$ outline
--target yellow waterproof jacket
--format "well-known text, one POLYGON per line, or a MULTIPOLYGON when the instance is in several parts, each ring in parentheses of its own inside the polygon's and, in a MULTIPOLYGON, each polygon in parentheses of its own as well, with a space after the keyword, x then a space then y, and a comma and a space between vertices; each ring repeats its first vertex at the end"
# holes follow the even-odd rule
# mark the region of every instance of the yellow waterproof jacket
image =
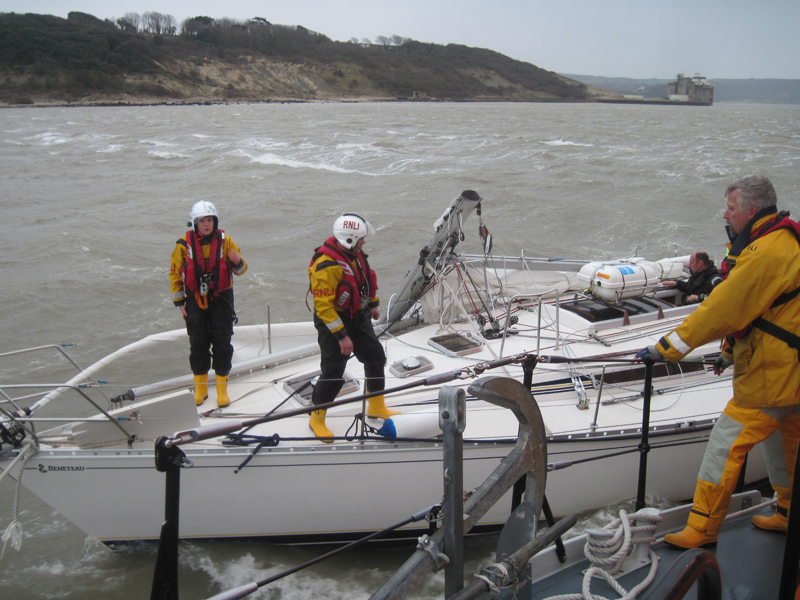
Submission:
MULTIPOLYGON (((179 306, 183 305, 185 301, 185 293, 181 270, 187 262, 188 247, 187 233, 177 241, 171 256, 171 266, 169 274, 170 280, 170 289, 174 305, 179 306)), ((223 248, 223 252, 226 257, 233 249, 241 255, 240 247, 226 234, 224 235, 223 248)), ((241 275, 245 273, 247 269, 247 264, 242 256, 239 266, 231 264, 231 271, 236 275, 241 275)), ((204 257, 208 258, 210 253, 211 243, 201 243, 204 257)), ((234 286, 231 277, 231 283, 228 289, 234 286)))
MULTIPOLYGON (((327 327, 330 332, 338 339, 342 339, 347 336, 342 319, 342 315, 347 315, 350 311, 342 312, 336 311, 336 294, 337 288, 344 278, 342 267, 328 255, 322 254, 311 263, 308 271, 310 286, 310 292, 313 298, 314 313, 327 327)), ((379 299, 377 295, 369 299, 368 308, 375 308, 379 306, 379 299)), ((351 263, 354 270, 358 268, 355 259, 351 263)))
MULTIPOLYGON (((780 229, 752 241, 741 253, 726 280, 717 286, 705 301, 674 330, 658 342, 657 349, 671 362, 679 361, 694 348, 744 329, 760 316, 780 327, 796 334, 800 334, 800 297, 773 308, 769 308, 777 298, 800 287, 800 245, 794 233, 786 229, 780 229)), ((734 403, 745 408, 786 406, 800 403, 800 364, 797 353, 784 342, 754 326, 743 338, 737 339, 733 347, 734 371, 734 403)), ((774 215, 769 215, 754 223, 754 231, 774 215)))

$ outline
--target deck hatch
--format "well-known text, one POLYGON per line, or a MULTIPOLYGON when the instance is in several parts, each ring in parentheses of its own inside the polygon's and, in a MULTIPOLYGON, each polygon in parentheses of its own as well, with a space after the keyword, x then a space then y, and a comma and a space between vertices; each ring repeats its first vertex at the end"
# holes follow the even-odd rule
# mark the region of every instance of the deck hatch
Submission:
POLYGON ((589 298, 574 300, 560 303, 559 308, 572 312, 592 323, 596 323, 618 319, 623 319, 626 310, 629 317, 644 314, 657 313, 660 306, 664 311, 674 306, 670 304, 656 299, 634 298, 625 299, 613 305, 589 298))
MULTIPOLYGON (((294 378, 283 382, 283 388, 287 393, 292 394, 304 384, 320 375, 321 371, 317 370, 294 378)), ((345 382, 337 397, 358 391, 360 387, 359 381, 346 371, 343 376, 345 382)), ((303 406, 312 406, 313 382, 311 386, 307 387, 301 392, 293 397, 303 406)))
POLYGON ((428 340, 428 344, 433 347, 449 356, 461 356, 475 353, 481 350, 482 344, 478 341, 474 339, 458 333, 451 333, 432 337, 428 340))

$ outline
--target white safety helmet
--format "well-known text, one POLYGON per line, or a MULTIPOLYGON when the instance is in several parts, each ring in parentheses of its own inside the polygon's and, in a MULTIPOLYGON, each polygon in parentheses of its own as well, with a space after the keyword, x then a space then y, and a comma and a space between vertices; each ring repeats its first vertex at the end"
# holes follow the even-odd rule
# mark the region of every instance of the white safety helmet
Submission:
POLYGON ((353 214, 345 214, 337 218, 333 226, 333 234, 339 244, 348 250, 352 249, 360 239, 364 238, 368 235, 374 235, 376 232, 369 222, 357 215, 353 214))
POLYGON ((196 225, 198 220, 207 216, 213 216, 216 230, 219 226, 219 219, 217 211, 213 203, 202 200, 193 205, 190 211, 190 220, 186 225, 196 231, 196 225))

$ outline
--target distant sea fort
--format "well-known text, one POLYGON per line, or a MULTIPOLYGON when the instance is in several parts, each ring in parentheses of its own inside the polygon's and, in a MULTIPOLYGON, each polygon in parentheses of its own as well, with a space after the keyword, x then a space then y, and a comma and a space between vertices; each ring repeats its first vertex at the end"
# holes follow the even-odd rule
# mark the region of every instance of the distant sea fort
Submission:
POLYGON ((646 99, 642 96, 626 95, 621 99, 602 99, 597 102, 612 103, 638 104, 678 105, 707 106, 713 105, 714 93, 714 86, 703 76, 698 73, 691 77, 687 77, 682 74, 678 74, 676 80, 667 84, 667 96, 660 99, 646 99))

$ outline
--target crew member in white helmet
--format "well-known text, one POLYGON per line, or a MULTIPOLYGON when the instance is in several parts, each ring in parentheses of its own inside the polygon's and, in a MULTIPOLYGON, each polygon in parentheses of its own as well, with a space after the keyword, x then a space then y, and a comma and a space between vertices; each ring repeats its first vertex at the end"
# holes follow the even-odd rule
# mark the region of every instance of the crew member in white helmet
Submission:
POLYGON ((217 210, 212 202, 200 201, 194 204, 190 212, 189 231, 177 241, 171 257, 170 277, 172 298, 175 306, 179 308, 185 321, 190 340, 190 366, 194 375, 196 404, 201 405, 208 396, 208 373, 212 367, 216 375, 217 405, 222 408, 230 403, 227 387, 233 352, 231 341, 234 324, 237 320, 234 308, 233 275, 242 275, 247 269, 247 264, 241 256, 239 247, 220 229, 217 210))
MULTIPOLYGON (((376 275, 367 262, 367 256, 362 249, 368 235, 375 235, 375 229, 361 216, 346 213, 335 220, 333 234, 323 245, 316 249, 309 268, 310 292, 313 296, 314 320, 321 352, 321 375, 313 390, 312 401, 315 406, 334 401, 344 383, 343 374, 352 352, 364 366, 367 393, 383 391, 385 387, 384 367, 386 360, 385 354, 372 326, 371 319, 379 319, 376 275)), ((333 442, 333 434, 325 423, 326 410, 314 410, 309 424, 316 437, 327 443, 333 442)), ((383 395, 368 399, 367 417, 385 419, 397 413, 386 409, 383 395)))

